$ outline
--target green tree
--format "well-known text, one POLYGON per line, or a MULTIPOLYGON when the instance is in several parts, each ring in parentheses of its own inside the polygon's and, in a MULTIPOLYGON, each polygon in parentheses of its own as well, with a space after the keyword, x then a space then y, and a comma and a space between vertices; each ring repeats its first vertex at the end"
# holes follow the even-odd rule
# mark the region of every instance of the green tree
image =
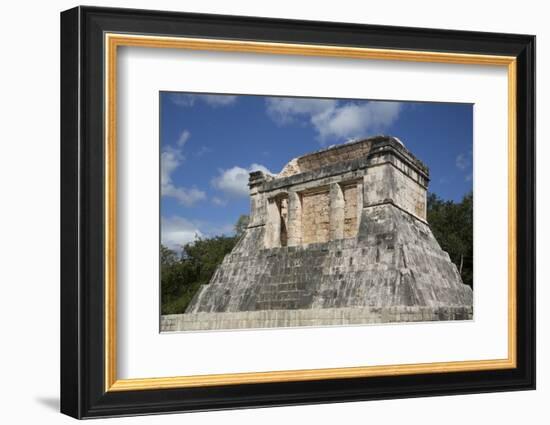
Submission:
POLYGON ((202 284, 208 284, 218 266, 231 251, 242 234, 248 223, 248 216, 242 214, 235 226, 236 236, 217 236, 209 238, 198 238, 194 241, 184 245, 179 253, 162 245, 160 249, 161 271, 161 308, 162 314, 174 314, 183 313, 202 284))
POLYGON ((178 261, 178 256, 176 252, 168 248, 163 245, 161 245, 160 258, 161 264, 163 267, 167 267, 172 265, 178 261))
POLYGON ((440 245, 449 255, 451 259, 458 269, 464 283, 473 286, 473 197, 472 193, 467 194, 460 202, 446 201, 440 198, 435 193, 429 193, 427 201, 427 219, 434 234, 440 245))

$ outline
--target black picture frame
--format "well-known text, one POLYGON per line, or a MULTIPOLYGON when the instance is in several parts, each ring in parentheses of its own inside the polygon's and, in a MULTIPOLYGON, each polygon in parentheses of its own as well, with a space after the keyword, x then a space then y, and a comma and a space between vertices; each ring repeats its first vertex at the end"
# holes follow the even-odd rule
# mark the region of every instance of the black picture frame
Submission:
POLYGON ((61 413, 80 418, 306 404, 535 389, 535 37, 531 35, 474 32, 229 16, 109 8, 77 7, 61 13, 61 413), (131 391, 105 392, 104 253, 104 191, 105 183, 104 144, 104 36, 106 32, 130 33, 289 43, 514 56, 517 60, 517 368, 511 369, 287 382, 131 391))

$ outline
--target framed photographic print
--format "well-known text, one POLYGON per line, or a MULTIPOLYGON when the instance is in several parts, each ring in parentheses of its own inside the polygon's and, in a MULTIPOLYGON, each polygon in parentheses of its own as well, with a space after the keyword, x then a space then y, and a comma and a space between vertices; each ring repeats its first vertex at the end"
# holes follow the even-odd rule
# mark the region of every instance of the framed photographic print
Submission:
POLYGON ((535 388, 535 233, 534 36, 88 7, 79 7, 61 13, 61 159, 62 165, 61 412, 80 418, 530 389, 535 388))

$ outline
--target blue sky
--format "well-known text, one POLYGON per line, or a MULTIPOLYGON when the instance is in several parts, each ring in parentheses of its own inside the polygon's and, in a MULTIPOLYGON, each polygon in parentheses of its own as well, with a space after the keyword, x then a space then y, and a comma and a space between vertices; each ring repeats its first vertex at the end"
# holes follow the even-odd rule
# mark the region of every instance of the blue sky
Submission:
POLYGON ((248 172, 257 169, 277 174, 291 158, 326 147, 379 134, 397 136, 413 154, 430 168, 430 191, 445 199, 458 201, 472 189, 472 160, 473 106, 468 104, 372 101, 364 100, 298 98, 239 95, 213 95, 161 92, 160 134, 161 164, 161 242, 173 249, 197 237, 232 233, 234 224, 240 215, 249 213, 248 172))

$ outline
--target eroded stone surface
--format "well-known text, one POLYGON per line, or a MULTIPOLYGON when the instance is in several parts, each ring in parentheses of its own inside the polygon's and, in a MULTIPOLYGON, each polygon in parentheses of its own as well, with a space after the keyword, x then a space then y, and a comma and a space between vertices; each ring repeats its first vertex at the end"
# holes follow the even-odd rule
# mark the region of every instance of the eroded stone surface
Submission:
POLYGON ((472 315, 472 289, 462 283, 456 267, 436 241, 426 221, 426 191, 429 179, 427 167, 412 155, 400 142, 390 137, 377 136, 372 138, 324 150, 292 160, 278 176, 271 176, 258 172, 250 174, 251 221, 242 238, 216 271, 209 284, 202 287, 190 304, 185 314, 163 318, 163 330, 207 329, 370 323, 404 321, 470 319, 472 315))
POLYGON ((402 322, 421 322, 447 320, 469 320, 472 315, 472 307, 443 307, 439 308, 423 307, 393 307, 389 308, 371 307, 362 307, 360 308, 335 308, 300 310, 269 310, 238 312, 214 313, 180 314, 162 316, 161 326, 164 331, 235 329, 287 327, 351 325, 402 322))
POLYGON ((442 307, 449 306, 472 306, 472 290, 462 283, 456 267, 450 260, 447 253, 441 250, 427 225, 392 205, 388 204, 369 208, 363 211, 359 232, 356 238, 335 240, 323 243, 268 249, 261 249, 263 228, 250 229, 230 255, 225 258, 209 285, 205 285, 186 312, 231 312, 282 309, 308 309, 368 306, 377 307, 410 306, 442 307))

